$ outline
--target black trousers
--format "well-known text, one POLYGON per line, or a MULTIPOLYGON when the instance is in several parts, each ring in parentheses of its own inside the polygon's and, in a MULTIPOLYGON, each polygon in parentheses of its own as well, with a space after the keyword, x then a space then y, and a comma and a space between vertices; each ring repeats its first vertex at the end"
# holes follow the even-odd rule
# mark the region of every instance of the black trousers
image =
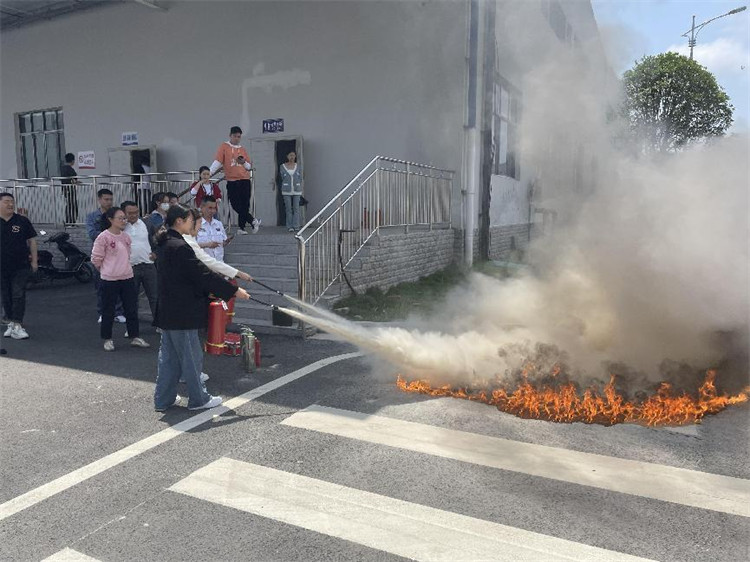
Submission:
POLYGON ((22 323, 25 314, 26 296, 26 283, 31 273, 31 268, 13 269, 5 267, 0 274, 0 291, 2 295, 2 303, 5 317, 10 321, 18 323, 22 323))
POLYGON ((62 188, 65 201, 65 224, 72 224, 76 223, 78 216, 78 209, 76 187, 75 185, 63 185, 62 188))
POLYGON ((121 300, 125 315, 128 335, 131 339, 139 336, 139 323, 137 311, 137 295, 133 277, 125 280, 111 281, 101 279, 102 301, 102 320, 100 330, 101 339, 107 340, 112 339, 112 333, 115 314, 115 309, 118 299, 121 300))
POLYGON ((133 266, 135 290, 137 295, 139 295, 141 286, 142 286, 146 294, 153 320, 155 320, 157 296, 157 273, 155 263, 142 263, 133 266))
POLYGON ((244 229, 247 223, 253 224, 254 218, 249 210, 252 185, 250 179, 246 180, 227 181, 227 190, 231 206, 238 215, 238 222, 239 228, 244 229))

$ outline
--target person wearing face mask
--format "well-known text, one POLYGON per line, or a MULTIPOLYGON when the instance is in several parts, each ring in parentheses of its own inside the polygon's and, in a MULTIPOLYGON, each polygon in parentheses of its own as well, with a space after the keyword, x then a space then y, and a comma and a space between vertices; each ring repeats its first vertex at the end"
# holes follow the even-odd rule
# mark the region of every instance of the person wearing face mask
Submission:
POLYGON ((150 214, 144 218, 144 221, 150 229, 157 231, 163 226, 166 215, 170 207, 169 198, 167 193, 157 193, 152 196, 150 208, 150 214))
POLYGON ((163 411, 180 402, 177 388, 180 377, 186 381, 188 395, 188 409, 195 410, 214 408, 222 403, 222 397, 209 395, 200 381, 203 359, 203 353, 198 330, 207 328, 209 293, 225 300, 235 298, 246 300, 250 297, 245 290, 230 283, 221 276, 209 270, 197 257, 185 238, 195 227, 195 211, 178 203, 168 211, 165 221, 167 230, 158 235, 157 261, 158 279, 158 294, 156 324, 162 331, 158 363, 158 373, 154 395, 154 406, 157 411, 163 411))

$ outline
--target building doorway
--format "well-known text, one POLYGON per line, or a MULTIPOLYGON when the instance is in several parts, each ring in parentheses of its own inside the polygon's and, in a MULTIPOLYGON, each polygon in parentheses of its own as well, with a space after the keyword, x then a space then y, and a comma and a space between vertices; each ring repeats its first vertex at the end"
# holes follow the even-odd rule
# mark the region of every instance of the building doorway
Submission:
POLYGON ((302 150, 303 146, 302 137, 284 137, 280 138, 259 138, 250 140, 248 151, 253 164, 253 216, 261 219, 264 226, 285 226, 285 213, 280 188, 279 166, 286 161, 287 154, 292 151, 296 152, 298 162, 302 167, 304 175, 304 167, 302 150))

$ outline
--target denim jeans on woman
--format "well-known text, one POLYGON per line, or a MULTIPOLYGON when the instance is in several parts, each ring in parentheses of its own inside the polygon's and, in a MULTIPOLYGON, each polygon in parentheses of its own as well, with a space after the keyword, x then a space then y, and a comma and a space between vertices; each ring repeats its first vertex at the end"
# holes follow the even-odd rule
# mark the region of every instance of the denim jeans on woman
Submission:
POLYGON ((283 194, 283 197, 286 214, 286 228, 300 228, 300 214, 299 209, 300 195, 295 195, 283 194))
POLYGON ((154 397, 154 403, 157 410, 165 409, 173 405, 176 399, 178 382, 181 377, 185 380, 189 397, 188 408, 195 408, 203 405, 211 398, 200 381, 203 362, 203 351, 198 334, 197 330, 162 330, 158 361, 158 373, 154 397))

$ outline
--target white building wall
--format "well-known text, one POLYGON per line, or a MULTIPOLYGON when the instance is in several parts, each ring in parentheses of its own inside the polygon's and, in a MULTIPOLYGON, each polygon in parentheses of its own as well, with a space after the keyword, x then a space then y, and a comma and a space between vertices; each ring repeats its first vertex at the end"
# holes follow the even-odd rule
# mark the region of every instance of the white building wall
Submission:
MULTIPOLYGON (((159 171, 193 169, 212 161, 216 147, 227 138, 229 127, 238 123, 245 131, 245 139, 261 136, 263 118, 285 118, 285 136, 303 136, 307 196, 314 213, 377 153, 457 170, 460 179, 464 102, 465 2, 449 1, 420 2, 209 2, 205 1, 169 2, 164 13, 133 3, 116 4, 4 32, 0 40, 0 176, 17 177, 14 113, 60 106, 64 109, 66 152, 96 150, 97 168, 91 173, 108 173, 106 148, 119 146, 122 131, 138 131, 140 144, 157 146, 159 171)), ((454 217, 460 207, 458 197, 454 202, 454 217)))

